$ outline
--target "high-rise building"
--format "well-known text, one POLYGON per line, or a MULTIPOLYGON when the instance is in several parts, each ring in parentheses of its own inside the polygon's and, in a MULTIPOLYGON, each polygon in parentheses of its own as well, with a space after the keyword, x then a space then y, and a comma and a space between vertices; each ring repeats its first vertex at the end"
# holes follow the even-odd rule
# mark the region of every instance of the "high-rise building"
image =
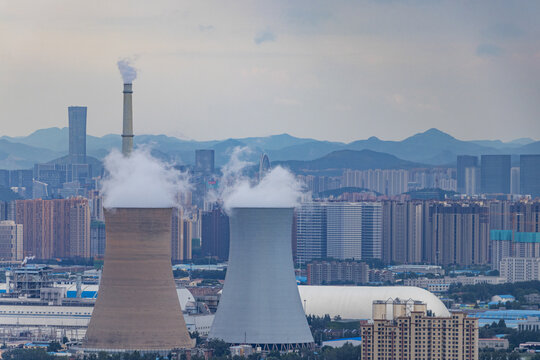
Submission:
POLYGON ((202 173, 205 175, 209 175, 214 173, 214 150, 208 149, 200 149, 195 151, 195 171, 202 173))
POLYGON ((182 209, 173 209, 172 216, 171 243, 171 253, 173 261, 182 261, 191 259, 192 223, 190 220, 184 218, 182 209))
POLYGON ((23 225, 24 241, 24 256, 34 256, 39 259, 64 258, 75 256, 88 257, 90 253, 90 220, 88 200, 80 198, 67 199, 43 200, 16 200, 16 223, 23 225), (71 240, 76 242, 72 248, 71 240), (73 207, 77 209, 72 211, 73 207))
MULTIPOLYGON (((478 168, 478 160, 477 156, 463 155, 458 155, 457 158, 457 191, 460 193, 466 193, 466 181, 467 177, 466 170, 468 168, 478 168)), ((468 171, 472 172, 471 170, 468 171)))
POLYGON ((0 170, 0 189, 1 187, 5 188, 9 188, 10 186, 10 181, 9 170, 1 169, 0 170))
POLYGON ((452 264, 463 265, 478 265, 487 264, 489 259, 489 254, 488 250, 489 244, 489 210, 487 206, 481 203, 434 203, 429 207, 430 249, 428 256, 427 262, 432 264, 441 265, 448 265, 452 264))
POLYGON ((480 191, 480 169, 477 167, 466 167, 465 170, 465 188, 463 193, 467 195, 477 195, 480 191))
POLYGON ((207 212, 203 212, 202 216, 201 253, 202 257, 214 257, 221 260, 227 260, 229 255, 229 245, 230 241, 229 226, 229 217, 220 209, 216 209, 207 212))
POLYGON ((326 203, 316 202, 302 203, 297 209, 296 216, 296 257, 298 265, 304 265, 312 260, 325 258, 327 255, 327 228, 326 203))
POLYGON ((540 155, 520 155, 520 193, 526 195, 530 195, 534 198, 536 197, 540 197, 540 155))
POLYGON ((408 182, 409 172, 403 169, 397 170, 384 170, 380 169, 360 170, 354 170, 346 169, 343 173, 341 183, 341 187, 356 187, 371 190, 389 196, 398 195, 408 191, 408 182))
POLYGON ((362 203, 357 203, 336 202, 327 204, 327 256, 331 258, 344 260, 347 259, 362 259, 362 203))
POLYGON ((53 256, 54 250, 54 235, 53 210, 52 201, 42 200, 18 200, 16 203, 16 224, 23 224, 23 256, 34 256, 39 259, 49 259, 53 256))
POLYGON ((367 264, 363 262, 335 261, 315 261, 307 264, 307 285, 313 285, 348 284, 366 284, 369 280, 369 268, 367 264))
POLYGON ((424 204, 420 202, 404 201, 406 202, 391 201, 383 202, 383 260, 387 263, 405 263, 412 264, 422 262, 423 218, 424 208, 424 204))
POLYGON ((69 125, 69 154, 70 162, 74 164, 82 164, 86 163, 86 129, 87 107, 73 106, 68 107, 69 125))
POLYGON ((89 258, 91 254, 90 227, 90 210, 87 201, 79 201, 71 206, 69 213, 69 257, 89 258))
POLYGON ((394 301, 373 301, 373 320, 360 326, 360 332, 362 339, 362 359, 367 360, 392 359, 467 360, 478 360, 478 319, 469 317, 464 312, 453 312, 450 317, 441 317, 436 314, 429 314, 425 303, 413 300, 403 301, 398 299, 394 301))
POLYGON ((382 203, 378 202, 361 202, 362 210, 362 259, 382 259, 382 203))
POLYGON ((19 261, 23 259, 23 225, 17 224, 13 221, 9 220, 0 221, 0 260, 7 261, 19 261))
POLYGON ((520 167, 512 167, 511 170, 511 194, 516 195, 517 195, 521 194, 520 177, 520 167))
POLYGON ((92 220, 90 224, 90 255, 93 257, 102 257, 105 255, 106 239, 105 222, 97 220, 92 220))
POLYGON ((511 178, 511 155, 481 155, 481 192, 485 194, 510 194, 511 186, 510 188, 511 178))

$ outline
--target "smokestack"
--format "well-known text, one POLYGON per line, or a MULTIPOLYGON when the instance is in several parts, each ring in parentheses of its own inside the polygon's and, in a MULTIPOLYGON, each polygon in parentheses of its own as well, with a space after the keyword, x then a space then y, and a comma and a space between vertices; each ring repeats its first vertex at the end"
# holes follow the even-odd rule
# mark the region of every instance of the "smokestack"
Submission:
POLYGON ((123 98, 123 122, 122 145, 122 152, 124 156, 128 156, 132 152, 133 148, 133 123, 132 100, 132 83, 124 83, 123 98))
POLYGON ((294 273, 291 244, 293 208, 232 208, 230 219, 230 243, 229 264, 221 298, 208 339, 216 338, 232 344, 249 344, 253 346, 260 346, 265 350, 288 350, 313 346, 313 340, 302 305, 294 273))
POLYGON ((83 344, 83 350, 89 352, 105 351, 109 352, 130 351, 167 353, 173 349, 193 347, 182 313, 171 268, 171 208, 112 208, 104 210, 106 226, 106 247, 104 267, 97 299, 83 344))

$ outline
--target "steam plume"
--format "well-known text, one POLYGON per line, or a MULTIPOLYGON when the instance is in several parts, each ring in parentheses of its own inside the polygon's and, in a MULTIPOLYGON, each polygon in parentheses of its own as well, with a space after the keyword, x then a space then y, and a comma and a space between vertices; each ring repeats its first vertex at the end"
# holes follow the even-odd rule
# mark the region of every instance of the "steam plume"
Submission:
POLYGON ((137 69, 133 66, 133 62, 131 59, 125 58, 121 59, 117 62, 118 68, 122 76, 124 84, 125 83, 131 83, 136 79, 137 73, 137 69))
POLYGON ((252 183, 243 173, 246 167, 253 164, 241 159, 250 151, 248 148, 241 148, 237 147, 234 150, 228 163, 224 166, 222 179, 219 194, 214 194, 215 197, 223 201, 224 209, 228 212, 235 207, 294 207, 298 205, 303 192, 303 186, 290 171, 279 166, 273 168, 257 183, 252 183))
POLYGON ((170 165, 152 157, 148 148, 137 148, 127 158, 115 149, 104 159, 104 165, 108 174, 102 184, 102 190, 104 197, 104 207, 108 208, 117 207, 175 207, 180 206, 180 193, 190 190, 189 180, 187 175, 175 169, 170 165))

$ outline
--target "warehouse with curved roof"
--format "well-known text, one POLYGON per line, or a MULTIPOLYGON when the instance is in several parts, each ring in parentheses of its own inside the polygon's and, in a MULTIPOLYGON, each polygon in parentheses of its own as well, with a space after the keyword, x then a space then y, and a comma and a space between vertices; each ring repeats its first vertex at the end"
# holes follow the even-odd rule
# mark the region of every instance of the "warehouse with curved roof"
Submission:
POLYGON ((371 319, 372 315, 372 303, 376 300, 385 300, 398 298, 404 300, 414 300, 421 301, 427 304, 427 309, 432 311, 435 316, 441 316, 445 317, 450 316, 449 311, 439 298, 429 291, 417 287, 403 286, 379 287, 357 286, 298 286, 299 292, 306 315, 310 315, 323 316, 327 314, 332 317, 339 316, 343 319, 371 319))

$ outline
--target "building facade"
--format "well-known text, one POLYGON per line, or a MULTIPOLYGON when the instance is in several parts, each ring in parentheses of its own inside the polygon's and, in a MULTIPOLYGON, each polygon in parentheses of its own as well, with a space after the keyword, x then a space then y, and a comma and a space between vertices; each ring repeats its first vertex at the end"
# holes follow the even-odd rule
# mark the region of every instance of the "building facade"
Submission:
POLYGON ((2 220, 0 223, 0 260, 7 261, 19 261, 23 259, 23 225, 17 224, 11 220, 2 220))
POLYGON ((327 255, 327 224, 326 203, 316 202, 302 203, 296 210, 296 254, 297 264, 301 266, 315 259, 324 259, 327 255))
POLYGON ((382 301, 374 301, 373 306, 373 322, 361 325, 360 330, 362 341, 362 360, 394 360, 398 359, 417 360, 478 360, 478 318, 468 318, 465 313, 457 312, 451 313, 451 317, 439 317, 428 314, 426 304, 411 300, 404 302, 397 300, 392 302, 382 301))
POLYGON ((466 155, 457 156, 457 192, 464 194, 469 194, 473 189, 476 185, 472 186, 472 182, 477 180, 472 176, 476 176, 476 170, 478 167, 478 157, 474 156, 466 155))
POLYGON ((520 155, 520 173, 519 177, 520 183, 520 193, 526 195, 530 195, 534 198, 540 197, 540 155, 520 155))
POLYGON ((201 244, 202 256, 207 257, 213 257, 222 260, 227 260, 229 253, 230 236, 229 229, 229 218, 220 208, 210 211, 202 213, 202 223, 201 244))
POLYGON ((527 281, 540 280, 540 258, 538 257, 523 258, 511 257, 504 257, 500 262, 500 271, 501 277, 505 278, 507 282, 511 282, 511 283, 523 281, 527 281))
POLYGON ((307 264, 307 285, 314 285, 345 284, 353 284, 355 285, 369 283, 369 266, 363 262, 335 261, 315 261, 307 264))
POLYGON ((69 152, 70 162, 74 164, 82 164, 86 163, 86 131, 87 111, 87 107, 75 106, 68 107, 69 127, 69 152))
POLYGON ((481 155, 481 193, 486 194, 510 194, 511 186, 511 155, 481 155))

